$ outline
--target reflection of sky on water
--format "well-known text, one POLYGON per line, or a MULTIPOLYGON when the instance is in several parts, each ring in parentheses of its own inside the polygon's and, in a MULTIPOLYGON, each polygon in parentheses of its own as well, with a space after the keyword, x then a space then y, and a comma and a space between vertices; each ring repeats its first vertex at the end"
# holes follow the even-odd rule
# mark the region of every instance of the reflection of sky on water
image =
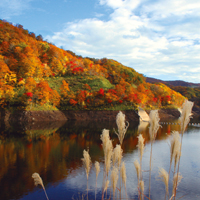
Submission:
MULTIPOLYGON (((180 171, 183 178, 178 188, 177 197, 185 200, 188 199, 196 199, 200 198, 199 184, 200 182, 200 163, 199 159, 200 147, 199 143, 200 139, 199 129, 196 129, 196 131, 192 131, 188 133, 184 134, 181 161, 180 171)), ((166 140, 156 141, 153 146, 152 176, 151 183, 151 199, 164 199, 165 190, 164 183, 159 180, 158 174, 160 168, 164 168, 167 172, 169 169, 169 143, 167 139, 166 140)), ((127 187, 128 197, 132 199, 137 197, 137 178, 133 162, 136 159, 138 159, 138 154, 137 150, 132 153, 126 153, 123 158, 124 159, 127 173, 127 187)), ((76 188, 80 192, 86 193, 86 177, 84 168, 77 169, 73 174, 77 174, 76 176, 70 175, 65 181, 67 188, 76 188)), ((149 188, 148 186, 149 180, 149 174, 148 172, 149 168, 150 144, 145 145, 145 151, 144 153, 142 167, 144 171, 143 176, 145 183, 145 193, 148 197, 149 188)), ((95 191, 95 179, 96 175, 93 167, 89 177, 88 185, 90 190, 95 191)), ((99 174, 97 186, 97 191, 101 191, 103 179, 103 164, 101 164, 101 173, 99 174)), ((171 173, 169 187, 170 195, 172 190, 172 171, 171 173)))

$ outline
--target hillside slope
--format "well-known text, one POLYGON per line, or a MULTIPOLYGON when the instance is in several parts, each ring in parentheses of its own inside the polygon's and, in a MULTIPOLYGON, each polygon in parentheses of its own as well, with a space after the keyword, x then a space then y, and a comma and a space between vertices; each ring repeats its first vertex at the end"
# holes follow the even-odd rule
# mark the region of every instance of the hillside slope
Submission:
POLYGON ((176 92, 165 85, 160 83, 156 84, 151 84, 146 82, 144 77, 132 68, 123 65, 115 60, 103 58, 104 59, 85 58, 76 55, 72 52, 61 49, 50 43, 43 41, 42 36, 38 36, 24 29, 22 25, 13 25, 5 21, 0 20, 0 103, 1 107, 28 110, 85 110, 125 110, 134 109, 140 106, 146 108, 175 107, 179 106, 183 103, 184 98, 181 94, 176 92))

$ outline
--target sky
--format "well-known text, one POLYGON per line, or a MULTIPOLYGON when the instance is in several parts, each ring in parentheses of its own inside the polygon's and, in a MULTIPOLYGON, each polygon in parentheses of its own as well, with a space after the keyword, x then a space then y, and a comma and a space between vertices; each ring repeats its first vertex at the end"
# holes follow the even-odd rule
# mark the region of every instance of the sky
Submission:
POLYGON ((24 28, 37 35, 41 34, 45 40, 65 49, 72 51, 77 55, 93 58, 104 58, 113 59, 121 63, 126 66, 131 67, 145 76, 166 80, 181 80, 196 83, 200 83, 200 0, 0 0, 0 19, 4 19, 14 24, 21 24, 24 28))

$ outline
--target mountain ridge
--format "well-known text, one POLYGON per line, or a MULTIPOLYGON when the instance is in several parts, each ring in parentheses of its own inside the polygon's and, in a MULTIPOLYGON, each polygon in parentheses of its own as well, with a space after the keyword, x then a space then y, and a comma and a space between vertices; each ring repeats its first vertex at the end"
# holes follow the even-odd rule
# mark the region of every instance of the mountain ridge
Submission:
POLYGON ((196 83, 188 82, 180 80, 169 81, 165 81, 163 80, 150 77, 146 77, 146 82, 153 83, 160 82, 167 85, 176 86, 192 87, 200 87, 200 83, 196 83))

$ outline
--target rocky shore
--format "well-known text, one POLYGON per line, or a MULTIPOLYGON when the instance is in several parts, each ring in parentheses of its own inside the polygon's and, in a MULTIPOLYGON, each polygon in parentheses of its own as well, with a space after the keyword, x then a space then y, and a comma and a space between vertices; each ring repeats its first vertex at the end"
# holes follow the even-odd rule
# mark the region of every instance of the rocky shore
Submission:
MULTIPOLYGON (((66 123, 71 124, 91 124, 96 125, 101 123, 108 122, 112 124, 116 124, 116 116, 119 111, 19 111, 14 113, 10 113, 9 111, 4 110, 0 110, 0 129, 7 129, 11 127, 16 127, 24 129, 43 129, 50 128, 54 129, 56 127, 60 127, 66 123)), ((181 113, 176 109, 160 109, 159 112, 160 122, 165 122, 178 119, 181 113)), ((121 111, 126 115, 126 119, 130 124, 135 125, 139 124, 140 118, 135 110, 131 110, 133 111, 121 111)), ((193 118, 200 119, 198 110, 193 110, 193 118)), ((151 111, 147 111, 148 114, 151 111)))
MULTIPOLYGON (((116 120, 116 115, 117 115, 119 111, 19 111, 14 113, 10 113, 10 112, 5 110, 1 110, 0 113, 0 117, 1 121, 3 121, 7 123, 18 123, 37 122, 44 121, 48 122, 63 121, 71 120, 82 121, 111 121, 116 120)), ((160 121, 164 121, 168 119, 176 119, 180 116, 180 112, 176 109, 161 109, 163 110, 159 110, 160 121)), ((133 111, 130 110, 126 111, 122 111, 126 116, 126 120, 128 121, 132 121, 139 122, 139 117, 136 111, 132 110, 133 111)), ((149 113, 148 110, 147 113, 149 113)))

